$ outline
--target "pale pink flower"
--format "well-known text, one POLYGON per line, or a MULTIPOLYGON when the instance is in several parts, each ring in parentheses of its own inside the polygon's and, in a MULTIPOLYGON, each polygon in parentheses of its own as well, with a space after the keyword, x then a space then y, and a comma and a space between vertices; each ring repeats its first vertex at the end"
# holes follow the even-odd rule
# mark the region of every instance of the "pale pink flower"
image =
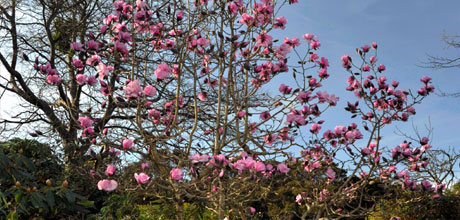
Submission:
POLYGON ((326 172, 326 176, 332 181, 334 181, 336 178, 336 173, 333 169, 329 168, 328 168, 326 172))
POLYGON ((47 80, 46 80, 48 84, 58 84, 62 81, 62 77, 61 79, 58 75, 48 75, 47 78, 47 80))
POLYGON ((166 64, 159 64, 158 67, 154 72, 158 80, 159 79, 164 79, 170 76, 172 69, 166 64))
POLYGON ((255 213, 256 211, 257 210, 253 207, 250 207, 250 211, 251 213, 255 213))
POLYGON ((191 161, 192 159, 192 163, 207 162, 209 160, 209 156, 207 155, 201 155, 198 153, 196 153, 188 157, 191 161))
POLYGON ((306 42, 310 42, 317 36, 309 33, 307 33, 303 35, 302 38, 306 40, 308 41, 306 42))
POLYGON ((74 77, 76 77, 77 82, 79 85, 83 85, 87 83, 87 75, 83 74, 78 74, 74 77))
POLYGON ((110 192, 116 189, 118 185, 117 181, 113 180, 109 180, 105 179, 104 180, 100 180, 97 185, 99 190, 104 190, 108 192, 110 192))
POLYGON ((135 178, 139 185, 140 184, 144 184, 148 182, 150 178, 148 175, 142 172, 138 174, 136 172, 134 175, 135 178))
POLYGON ((203 101, 207 100, 208 96, 207 92, 202 92, 204 93, 199 93, 198 95, 198 99, 202 101, 203 101))
POLYGON ((277 165, 277 170, 282 173, 288 173, 290 169, 285 163, 281 163, 277 165))
POLYGON ((81 43, 77 42, 72 42, 70 46, 71 46, 72 49, 76 51, 80 51, 83 50, 83 45, 81 43))
POLYGON ((127 98, 138 98, 143 93, 142 88, 139 81, 138 80, 134 80, 134 81, 129 82, 127 86, 123 89, 127 98))

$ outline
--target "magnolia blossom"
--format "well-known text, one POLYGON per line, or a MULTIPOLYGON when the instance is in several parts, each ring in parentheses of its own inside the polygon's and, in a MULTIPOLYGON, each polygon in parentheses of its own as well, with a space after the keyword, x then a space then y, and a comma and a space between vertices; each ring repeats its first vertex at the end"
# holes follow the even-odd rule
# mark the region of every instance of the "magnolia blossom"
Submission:
POLYGON ((106 170, 105 172, 108 176, 112 176, 114 173, 116 168, 114 168, 116 167, 112 165, 108 165, 106 170))
POLYGON ((326 172, 326 176, 332 181, 334 181, 336 178, 336 173, 333 169, 329 168, 328 168, 326 172))
POLYGON ((127 98, 138 98, 143 93, 142 88, 139 81, 138 80, 134 80, 134 81, 129 82, 127 86, 123 89, 127 98))
POLYGON ((79 117, 78 122, 79 122, 81 127, 86 128, 91 127, 93 125, 94 121, 92 120, 87 116, 83 117, 79 117))
POLYGON ((166 64, 159 64, 158 67, 154 72, 158 80, 159 79, 164 79, 169 77, 172 71, 172 69, 166 64))
POLYGON ((142 172, 143 173, 137 174, 139 173, 135 173, 134 176, 136 180, 139 184, 144 184, 148 182, 150 178, 148 175, 142 172))
POLYGON ((173 168, 170 173, 171 173, 171 176, 174 180, 179 181, 183 179, 184 171, 183 173, 182 169, 177 168, 173 168))
POLYGON ((209 160, 209 156, 207 155, 201 155, 198 153, 196 153, 192 155, 188 157, 188 158, 192 160, 192 163, 207 162, 209 160))
POLYGON ((151 85, 149 85, 145 87, 144 90, 144 94, 151 97, 155 96, 157 91, 156 88, 151 85))
POLYGON ((281 163, 277 165, 277 170, 282 173, 288 173, 290 169, 290 167, 289 169, 285 163, 281 163))
POLYGON ((133 140, 129 139, 125 139, 122 141, 123 149, 126 150, 132 149, 133 144, 133 140))
POLYGON ((117 181, 113 180, 109 180, 105 179, 104 180, 100 180, 97 185, 99 190, 104 190, 108 192, 110 192, 116 189, 118 185, 117 181))

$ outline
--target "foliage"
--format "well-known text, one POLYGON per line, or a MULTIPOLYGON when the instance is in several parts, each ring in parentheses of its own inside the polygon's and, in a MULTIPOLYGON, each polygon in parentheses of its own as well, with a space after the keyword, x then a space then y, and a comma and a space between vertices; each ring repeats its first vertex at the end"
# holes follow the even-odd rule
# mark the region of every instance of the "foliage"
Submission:
POLYGON ((60 161, 55 157, 48 146, 33 140, 21 139, 16 138, 6 142, 0 143, 0 172, 0 218, 17 219, 31 218, 36 217, 48 219, 56 219, 68 217, 77 216, 81 213, 87 213, 89 208, 93 207, 93 203, 86 198, 74 192, 74 186, 68 184, 67 180, 62 178, 64 171, 61 167, 60 161))

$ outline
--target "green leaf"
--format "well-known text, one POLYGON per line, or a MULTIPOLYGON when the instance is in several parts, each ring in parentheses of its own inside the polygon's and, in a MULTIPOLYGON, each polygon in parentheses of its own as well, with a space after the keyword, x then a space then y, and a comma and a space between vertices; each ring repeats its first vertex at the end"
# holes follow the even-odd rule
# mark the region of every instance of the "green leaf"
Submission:
POLYGON ((21 197, 21 192, 20 194, 19 192, 15 194, 15 202, 18 203, 20 202, 22 195, 21 197))
POLYGON ((76 198, 76 194, 70 191, 71 190, 68 190, 64 191, 64 194, 67 200, 70 202, 74 203, 76 198))
POLYGON ((10 212, 7 217, 8 220, 18 220, 18 213, 14 211, 12 212, 10 212))
POLYGON ((77 204, 84 206, 88 208, 94 208, 94 201, 87 200, 85 201, 78 201, 77 204))
POLYGON ((3 166, 7 166, 10 162, 8 158, 5 154, 2 153, 4 152, 0 152, 0 161, 2 165, 3 166))
POLYGON ((53 208, 55 204, 55 200, 53 192, 50 190, 51 191, 47 191, 46 196, 46 200, 48 204, 51 207, 49 208, 53 208))

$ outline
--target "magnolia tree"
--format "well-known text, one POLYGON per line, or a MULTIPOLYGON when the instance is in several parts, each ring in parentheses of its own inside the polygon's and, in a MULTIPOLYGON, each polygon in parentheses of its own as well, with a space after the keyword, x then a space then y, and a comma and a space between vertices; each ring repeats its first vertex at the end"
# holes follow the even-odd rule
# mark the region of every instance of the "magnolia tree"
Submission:
POLYGON ((67 167, 80 175, 92 176, 93 186, 108 193, 129 192, 139 198, 159 199, 174 206, 177 219, 184 219, 184 203, 191 202, 202 204, 220 219, 257 217, 259 212, 253 204, 271 199, 273 190, 288 181, 300 181, 299 189, 306 189, 289 199, 298 205, 298 218, 349 218, 367 215, 385 194, 368 193, 377 182, 384 188, 396 183, 408 190, 442 191, 442 185, 433 186, 426 180, 418 182, 410 177, 427 166, 426 152, 431 147, 425 137, 417 143, 404 142, 390 149, 382 147, 381 130, 393 122, 406 121, 415 113, 414 105, 434 90, 429 77, 422 77, 420 89, 415 93, 400 88, 398 82, 387 79, 383 74, 385 67, 376 57, 377 43, 361 46, 355 56, 344 55, 341 60, 345 72, 349 72, 346 90, 355 94, 357 100, 349 100, 346 109, 359 122, 328 129, 323 127, 322 112, 338 103, 339 98, 322 90, 322 82, 329 78, 327 58, 321 56, 319 38, 312 34, 274 39, 272 32, 282 33, 288 23, 286 18, 277 13, 285 4, 297 4, 297 0, 281 1, 180 1, 176 0, 152 1, 71 1, 67 4, 50 1, 37 1, 43 10, 38 14, 18 10, 26 3, 13 0, 10 5, 2 6, 2 33, 13 52, 0 54, 0 59, 9 75, 0 86, 22 98, 31 110, 17 115, 18 121, 4 121, 5 125, 44 122, 51 128, 44 134, 41 130, 30 131, 32 136, 57 135, 67 167), (40 24, 46 35, 34 42, 28 42, 23 23, 40 24), (275 79, 293 75, 293 85, 285 85, 275 79), (125 179, 126 168, 128 164, 135 171, 125 179), (274 86, 278 88, 267 93, 261 92, 274 86), (293 153, 293 149, 301 149, 299 154, 293 153))

